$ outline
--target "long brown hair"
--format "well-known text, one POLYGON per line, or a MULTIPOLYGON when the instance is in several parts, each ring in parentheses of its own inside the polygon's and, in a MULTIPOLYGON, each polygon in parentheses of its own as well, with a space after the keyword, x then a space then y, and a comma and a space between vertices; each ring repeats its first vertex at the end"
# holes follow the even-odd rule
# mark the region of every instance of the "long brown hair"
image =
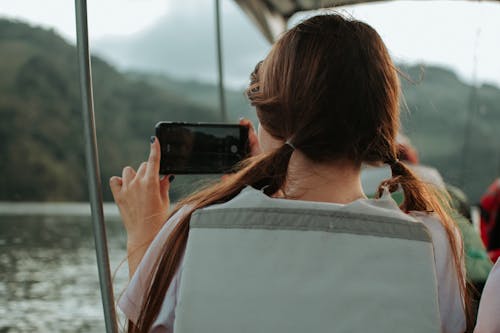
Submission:
MULTIPOLYGON (((461 242, 454 223, 447 214, 439 199, 407 168, 397 160, 396 136, 399 128, 399 101, 400 89, 397 71, 382 40, 375 30, 365 23, 348 19, 336 14, 316 16, 302 22, 287 32, 275 43, 266 59, 255 68, 246 94, 255 108, 261 124, 272 136, 286 140, 313 162, 319 163, 344 159, 359 163, 380 164, 389 162, 394 176, 380 185, 392 189, 402 185, 405 199, 400 208, 405 211, 415 211, 437 212, 448 236, 459 281, 465 281, 462 266, 461 242)), ((286 181, 288 165, 293 149, 291 145, 286 144, 276 150, 245 160, 234 174, 215 184, 193 194, 179 203, 171 216, 182 207, 190 206, 189 212, 183 216, 164 244, 152 274, 150 287, 145 296, 137 323, 129 327, 130 332, 148 332, 158 314, 167 290, 177 270, 187 241, 191 214, 198 209, 230 200, 248 185, 261 189, 271 195, 282 189, 286 181)), ((463 297, 465 298, 465 283, 459 283, 463 297)))

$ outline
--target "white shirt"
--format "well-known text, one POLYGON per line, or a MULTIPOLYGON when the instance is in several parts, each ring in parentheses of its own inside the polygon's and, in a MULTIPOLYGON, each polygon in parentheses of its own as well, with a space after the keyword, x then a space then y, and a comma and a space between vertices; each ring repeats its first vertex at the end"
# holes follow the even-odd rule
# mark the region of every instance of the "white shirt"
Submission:
MULTIPOLYGON (((421 221, 428 229, 431 234, 434 250, 438 288, 438 301, 443 333, 463 333, 466 327, 466 323, 462 299, 460 295, 458 279, 453 262, 453 258, 446 231, 437 218, 431 215, 419 212, 411 212, 410 215, 421 221)), ((188 208, 183 207, 167 221, 151 244, 138 267, 128 287, 119 300, 118 305, 127 317, 133 322, 137 321, 144 295, 147 290, 147 278, 151 271, 156 258, 160 255, 161 247, 182 216, 187 212, 188 208)), ((389 194, 377 200, 360 199, 346 205, 270 198, 261 192, 250 187, 246 187, 234 200, 243 198, 249 205, 262 204, 280 207, 336 209, 343 207, 348 210, 352 206, 354 211, 360 205, 366 205, 372 207, 375 214, 380 215, 386 215, 403 214, 389 194)), ((151 333, 173 333, 173 327, 178 288, 182 267, 182 262, 167 292, 158 316, 152 327, 151 333)))
POLYGON ((481 299, 478 312, 477 321, 474 333, 500 333, 500 258, 499 258, 490 273, 482 293, 481 299))

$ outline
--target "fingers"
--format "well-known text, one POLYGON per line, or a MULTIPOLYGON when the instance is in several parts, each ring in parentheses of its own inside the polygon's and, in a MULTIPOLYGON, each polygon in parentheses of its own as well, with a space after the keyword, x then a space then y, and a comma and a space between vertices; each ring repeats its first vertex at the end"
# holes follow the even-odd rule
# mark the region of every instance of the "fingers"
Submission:
POLYGON ((240 125, 242 125, 248 128, 248 136, 249 140, 250 152, 252 156, 255 156, 261 153, 261 150, 257 134, 253 125, 251 121, 247 119, 243 118, 240 118, 240 125))
POLYGON ((156 137, 152 137, 152 140, 154 140, 151 144, 150 154, 148 160, 146 171, 146 176, 152 178, 157 177, 159 176, 160 164, 160 160, 161 154, 160 145, 158 140, 156 137))
POLYGON ((169 199, 168 198, 168 196, 171 182, 174 180, 175 176, 173 175, 165 175, 160 181, 160 192, 163 200, 169 199))
POLYGON ((252 122, 248 119, 241 117, 239 120, 239 124, 244 126, 248 128, 249 129, 249 133, 251 132, 255 133, 255 129, 252 122))
POLYGON ((142 162, 139 167, 137 171, 137 176, 139 177, 143 177, 145 175, 147 168, 147 162, 142 162))
POLYGON ((117 196, 121 189, 122 185, 122 180, 120 177, 114 176, 110 178, 109 182, 111 191, 116 202, 117 199, 117 196))
POLYGON ((135 173, 134 169, 129 166, 128 166, 124 168, 122 172, 122 183, 126 185, 130 183, 135 177, 136 175, 136 171, 135 173))

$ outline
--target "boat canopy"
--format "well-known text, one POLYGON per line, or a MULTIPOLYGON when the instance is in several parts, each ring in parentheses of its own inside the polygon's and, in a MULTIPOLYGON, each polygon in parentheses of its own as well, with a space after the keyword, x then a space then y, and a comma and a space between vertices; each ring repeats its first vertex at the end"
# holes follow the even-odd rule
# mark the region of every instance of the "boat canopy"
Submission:
MULTIPOLYGON (((259 29, 266 39, 272 44, 278 36, 286 30, 289 18, 298 12, 327 8, 331 8, 370 2, 386 2, 389 0, 234 0, 250 18, 259 29)), ((490 0, 497 2, 500 0, 490 0)))

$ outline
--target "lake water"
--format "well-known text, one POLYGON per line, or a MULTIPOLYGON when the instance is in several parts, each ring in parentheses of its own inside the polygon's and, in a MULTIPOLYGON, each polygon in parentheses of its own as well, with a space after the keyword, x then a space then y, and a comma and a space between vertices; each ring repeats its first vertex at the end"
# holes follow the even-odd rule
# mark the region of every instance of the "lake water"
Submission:
MULTIPOLYGON (((105 332, 91 221, 87 204, 22 204, 0 203, 0 333, 29 332, 105 332)), ((111 266, 113 272, 126 257, 125 236, 114 205, 106 205, 107 227, 111 266)), ((114 280, 115 288, 115 298, 125 287, 128 280, 128 269, 125 262, 116 273, 114 280)))

